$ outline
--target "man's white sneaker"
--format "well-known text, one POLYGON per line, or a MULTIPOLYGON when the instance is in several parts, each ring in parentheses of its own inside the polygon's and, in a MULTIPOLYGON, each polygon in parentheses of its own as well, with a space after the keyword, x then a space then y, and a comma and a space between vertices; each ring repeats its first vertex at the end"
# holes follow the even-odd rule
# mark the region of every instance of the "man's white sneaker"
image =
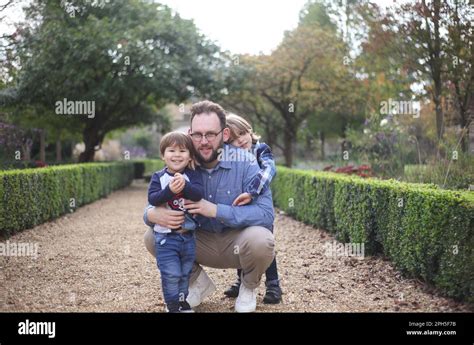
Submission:
POLYGON ((244 313, 253 312, 256 310, 256 289, 250 289, 246 287, 245 286, 243 282, 240 286, 239 293, 235 305, 235 311, 240 313, 244 313))
POLYGON ((204 270, 201 271, 198 277, 189 287, 189 292, 187 297, 187 301, 192 308, 193 308, 201 304, 204 299, 214 292, 216 288, 214 284, 204 270))

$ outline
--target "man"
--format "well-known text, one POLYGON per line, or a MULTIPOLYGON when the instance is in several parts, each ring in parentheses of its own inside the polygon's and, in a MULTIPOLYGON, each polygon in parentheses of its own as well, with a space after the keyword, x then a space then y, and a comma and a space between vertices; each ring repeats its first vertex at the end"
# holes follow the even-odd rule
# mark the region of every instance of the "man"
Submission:
MULTIPOLYGON (((199 215, 200 228, 196 233, 196 261, 191 274, 188 301, 192 308, 198 305, 215 290, 215 286, 200 265, 218 268, 242 268, 241 284, 235 306, 236 312, 253 312, 256 308, 256 289, 259 285, 261 277, 274 258, 274 238, 270 230, 274 220, 272 196, 269 188, 250 204, 243 206, 231 206, 234 199, 243 192, 259 171, 259 167, 254 156, 244 150, 229 147, 225 142, 229 139, 230 131, 226 127, 225 110, 219 105, 209 101, 203 101, 193 105, 191 109, 191 126, 189 130, 200 165, 197 169, 202 175, 205 193, 204 198, 197 202, 186 201, 185 205, 189 213, 199 215), (228 157, 239 157, 233 159, 228 157)), ((144 219, 148 226, 155 224, 172 229, 179 229, 184 220, 184 212, 169 210, 163 207, 155 207, 149 206, 145 212, 144 219)), ((154 238, 151 228, 145 233, 145 243, 148 250, 154 255, 154 238)))

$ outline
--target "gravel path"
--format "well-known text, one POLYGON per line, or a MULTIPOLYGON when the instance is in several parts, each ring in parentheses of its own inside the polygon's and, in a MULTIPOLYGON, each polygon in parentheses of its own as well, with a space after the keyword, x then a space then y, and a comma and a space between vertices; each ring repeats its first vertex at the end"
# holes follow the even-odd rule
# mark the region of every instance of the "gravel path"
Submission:
MULTIPOLYGON (((113 193, 109 197, 80 208, 76 212, 10 237, 9 243, 38 243, 38 257, 0 256, 0 311, 14 312, 22 311, 141 312, 160 312, 164 309, 158 270, 153 258, 146 251, 143 244, 143 235, 145 228, 142 222, 142 213, 146 200, 146 183, 136 181, 129 187, 113 193)), ((403 278, 384 258, 367 257, 362 260, 344 257, 332 258, 324 256, 324 242, 334 240, 328 233, 310 227, 283 215, 279 214, 276 219, 275 227, 277 255, 283 291, 283 303, 276 305, 265 305, 262 301, 264 290, 263 284, 259 287, 257 312, 340 312, 393 311, 473 311, 473 307, 440 296, 418 281, 403 278)), ((234 281, 235 270, 206 269, 219 289, 196 310, 204 312, 233 312, 233 300, 224 297, 223 290, 234 281)))

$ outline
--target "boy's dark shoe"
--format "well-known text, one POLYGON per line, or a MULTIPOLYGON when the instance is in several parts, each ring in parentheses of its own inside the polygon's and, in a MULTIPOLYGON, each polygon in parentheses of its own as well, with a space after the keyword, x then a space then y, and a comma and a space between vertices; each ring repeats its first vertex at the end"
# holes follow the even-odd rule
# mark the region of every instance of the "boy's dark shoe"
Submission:
POLYGON ((169 313, 179 313, 180 311, 180 304, 176 302, 173 302, 166 305, 166 311, 169 313))
POLYGON ((263 301, 266 304, 277 304, 281 302, 282 298, 282 291, 280 287, 278 282, 274 283, 275 282, 271 282, 270 284, 266 283, 266 292, 263 301))
POLYGON ((237 298, 239 294, 240 284, 241 284, 240 280, 238 280, 228 289, 224 291, 224 294, 229 297, 232 298, 237 298))
POLYGON ((182 313, 194 313, 194 311, 191 307, 187 301, 184 301, 179 303, 179 312, 182 313))

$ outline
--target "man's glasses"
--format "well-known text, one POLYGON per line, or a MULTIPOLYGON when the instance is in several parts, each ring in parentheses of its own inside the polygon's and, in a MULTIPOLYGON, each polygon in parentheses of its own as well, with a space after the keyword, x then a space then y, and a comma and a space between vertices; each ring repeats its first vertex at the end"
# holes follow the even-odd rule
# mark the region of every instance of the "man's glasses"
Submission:
POLYGON ((215 140, 216 138, 224 129, 222 129, 222 130, 216 133, 214 132, 210 132, 203 135, 202 133, 198 133, 200 132, 190 134, 191 138, 195 141, 198 142, 202 141, 203 137, 205 137, 208 142, 211 142, 215 140))

